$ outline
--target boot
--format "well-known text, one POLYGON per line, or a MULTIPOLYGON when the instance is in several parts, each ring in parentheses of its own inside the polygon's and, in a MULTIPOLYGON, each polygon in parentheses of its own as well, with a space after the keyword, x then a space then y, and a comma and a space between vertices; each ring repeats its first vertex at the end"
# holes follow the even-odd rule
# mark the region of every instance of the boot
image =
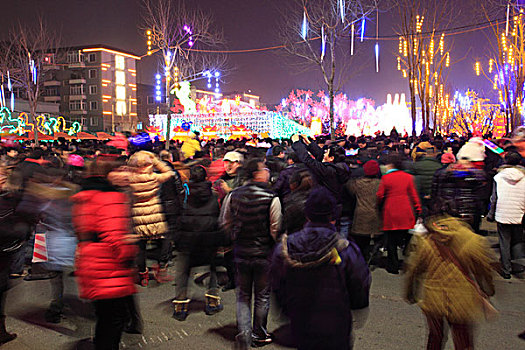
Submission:
POLYGON ((155 279, 158 283, 165 283, 170 282, 174 280, 174 278, 168 274, 167 269, 168 271, 168 264, 166 264, 162 267, 162 269, 160 264, 158 264, 154 266, 153 274, 155 279))
POLYGON ((5 325, 5 321, 6 317, 5 316, 1 316, 0 319, 0 345, 11 341, 15 339, 18 336, 14 333, 8 333, 6 330, 5 325))
POLYGON ((61 322, 63 305, 58 301, 53 300, 55 301, 52 301, 49 307, 46 311, 44 315, 46 322, 53 323, 57 324, 61 322))
POLYGON ((143 287, 147 287, 149 284, 149 271, 147 267, 145 272, 139 272, 140 280, 140 285, 143 287))
POLYGON ((138 305, 136 299, 129 299, 128 309, 130 317, 130 321, 123 331, 129 334, 142 334, 143 330, 143 322, 140 314, 138 305))
POLYGON ((223 306, 221 303, 221 298, 218 296, 207 294, 205 294, 206 302, 205 311, 206 315, 213 315, 223 310, 223 306))
POLYGON ((188 315, 188 307, 190 300, 191 299, 187 299, 185 300, 174 300, 173 302, 174 306, 174 310, 173 317, 174 318, 179 321, 185 321, 188 315))

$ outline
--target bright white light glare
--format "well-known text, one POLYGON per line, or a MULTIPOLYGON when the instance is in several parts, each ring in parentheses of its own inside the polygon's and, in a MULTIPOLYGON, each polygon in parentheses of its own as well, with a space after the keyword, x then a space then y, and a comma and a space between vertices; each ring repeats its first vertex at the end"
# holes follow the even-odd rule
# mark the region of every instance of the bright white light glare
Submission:
POLYGON ((117 100, 121 100, 125 101, 126 99, 126 87, 124 86, 117 86, 116 89, 116 98, 117 100))
POLYGON ((117 55, 115 57, 115 68, 120 70, 124 70, 125 68, 125 58, 123 56, 117 55))
POLYGON ((126 75, 124 71, 116 71, 115 74, 116 80, 116 84, 119 85, 125 85, 126 83, 126 75))
POLYGON ((160 74, 156 74, 155 78, 158 80, 161 79, 161 75, 160 74))
POLYGON ((215 77, 219 77, 220 76, 220 72, 216 71, 215 73, 215 77))

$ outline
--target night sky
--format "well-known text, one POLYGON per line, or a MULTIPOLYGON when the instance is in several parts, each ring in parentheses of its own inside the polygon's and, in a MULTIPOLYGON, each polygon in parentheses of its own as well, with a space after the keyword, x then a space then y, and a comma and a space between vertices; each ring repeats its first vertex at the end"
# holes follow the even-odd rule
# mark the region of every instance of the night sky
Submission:
MULTIPOLYGON (((141 24, 140 0, 0 0, 0 12, 4 14, 0 23, 2 40, 7 36, 10 28, 18 21, 29 23, 36 20, 39 13, 54 27, 60 30, 64 45, 104 44, 131 51, 140 55, 146 52, 145 39, 138 29, 141 24)), ((298 75, 290 65, 290 60, 274 51, 257 53, 232 54, 228 58, 228 63, 233 69, 221 86, 222 91, 248 91, 260 95, 263 103, 276 104, 293 89, 299 88, 316 90, 325 89, 321 76, 314 67, 309 71, 298 75)), ((197 6, 213 13, 217 27, 223 30, 228 49, 248 49, 280 45, 275 25, 284 19, 278 5, 289 0, 191 0, 191 6, 197 6)), ((342 90, 351 98, 367 97, 376 100, 377 105, 386 102, 386 93, 407 92, 407 83, 396 69, 395 53, 399 44, 397 40, 381 41, 381 73, 375 73, 374 42, 357 43, 361 49, 354 63, 360 66, 359 73, 351 78, 342 90)), ((491 84, 484 78, 475 76, 473 66, 476 60, 487 61, 487 36, 481 31, 446 38, 455 42, 452 54, 452 62, 461 58, 450 70, 448 82, 455 89, 464 90, 468 88, 484 91, 492 97, 491 84)), ((158 61, 151 56, 139 62, 139 83, 153 84, 153 75, 158 61)), ((393 26, 397 13, 380 13, 379 36, 395 35, 393 26)), ((463 1, 457 0, 458 10, 468 14, 469 8, 461 8, 463 1)), ((375 35, 375 22, 369 26, 368 35, 375 35)))

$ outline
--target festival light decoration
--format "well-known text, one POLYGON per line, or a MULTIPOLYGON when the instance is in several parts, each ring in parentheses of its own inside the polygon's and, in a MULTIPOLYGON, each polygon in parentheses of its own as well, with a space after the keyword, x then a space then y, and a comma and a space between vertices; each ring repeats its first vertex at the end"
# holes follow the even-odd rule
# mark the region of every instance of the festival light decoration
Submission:
POLYGON ((155 91, 156 97, 155 96, 156 100, 158 102, 162 101, 161 100, 161 94, 162 96, 161 87, 161 75, 157 73, 155 76, 156 80, 155 88, 156 92, 155 91))
POLYGON ((378 74, 379 70, 379 43, 376 42, 375 47, 375 53, 376 67, 376 71, 378 74))
POLYGON ((507 122, 505 124, 507 133, 524 122, 524 112, 523 108, 525 96, 525 72, 523 69, 523 63, 525 60, 525 47, 522 45, 525 37, 525 24, 523 20, 523 8, 519 5, 514 5, 509 2, 507 9, 507 14, 505 28, 501 33, 497 34, 498 42, 498 46, 496 51, 492 57, 488 60, 488 70, 485 72, 481 63, 476 62, 474 69, 477 76, 482 74, 491 82, 493 89, 498 91, 498 97, 499 103, 505 112, 507 122))
POLYGON ((323 61, 325 55, 326 49, 326 37, 324 31, 324 26, 325 25, 321 26, 321 41, 322 39, 321 48, 321 61, 323 61))
POLYGON ((350 52, 352 56, 354 55, 354 51, 355 31, 355 25, 356 24, 352 23, 351 28, 350 46, 350 52))
POLYGON ((188 25, 185 25, 183 28, 185 32, 188 37, 188 45, 190 48, 194 46, 193 33, 191 29, 188 25))
POLYGON ((366 28, 366 18, 363 17, 361 21, 361 32, 360 41, 362 42, 364 41, 364 37, 366 28))
POLYGON ((306 12, 305 10, 303 14, 303 19, 301 31, 301 36, 303 40, 305 40, 307 39, 308 31, 308 24, 306 12))
POLYGON ((341 20, 344 25, 345 19, 345 1, 343 0, 339 0, 339 5, 341 20))

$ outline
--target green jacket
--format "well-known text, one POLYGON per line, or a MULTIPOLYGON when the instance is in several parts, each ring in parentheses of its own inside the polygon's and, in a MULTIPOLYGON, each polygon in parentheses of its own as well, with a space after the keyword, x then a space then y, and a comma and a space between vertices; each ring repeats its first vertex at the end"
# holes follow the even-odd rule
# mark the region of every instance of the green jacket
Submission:
POLYGON ((423 197, 431 195, 433 177, 436 171, 442 168, 441 163, 436 159, 432 157, 424 157, 414 163, 413 164, 410 172, 415 176, 415 180, 416 188, 421 199, 423 199, 423 197))

